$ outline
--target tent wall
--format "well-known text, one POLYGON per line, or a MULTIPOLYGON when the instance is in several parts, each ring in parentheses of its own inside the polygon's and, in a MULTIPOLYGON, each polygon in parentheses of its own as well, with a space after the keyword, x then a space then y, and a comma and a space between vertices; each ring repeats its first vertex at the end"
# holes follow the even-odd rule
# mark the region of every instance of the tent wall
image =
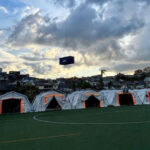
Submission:
POLYGON ((134 94, 135 100, 136 105, 149 104, 149 103, 148 99, 146 95, 147 95, 147 90, 146 89, 142 89, 140 90, 132 90, 133 94, 134 94))
POLYGON ((117 93, 122 91, 119 90, 103 90, 99 92, 100 96, 101 101, 102 99, 103 107, 114 106, 119 106, 119 104, 117 100, 117 93))

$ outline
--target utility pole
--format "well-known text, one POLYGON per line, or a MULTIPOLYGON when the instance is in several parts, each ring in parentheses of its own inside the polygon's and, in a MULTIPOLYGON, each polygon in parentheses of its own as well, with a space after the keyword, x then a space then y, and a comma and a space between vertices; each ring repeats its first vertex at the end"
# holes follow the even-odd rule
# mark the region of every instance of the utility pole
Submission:
POLYGON ((101 71, 101 76, 103 79, 103 74, 107 71, 103 69, 101 71))
POLYGON ((100 68, 101 73, 100 78, 100 86, 102 90, 103 88, 103 76, 106 71, 107 70, 101 69, 100 68))

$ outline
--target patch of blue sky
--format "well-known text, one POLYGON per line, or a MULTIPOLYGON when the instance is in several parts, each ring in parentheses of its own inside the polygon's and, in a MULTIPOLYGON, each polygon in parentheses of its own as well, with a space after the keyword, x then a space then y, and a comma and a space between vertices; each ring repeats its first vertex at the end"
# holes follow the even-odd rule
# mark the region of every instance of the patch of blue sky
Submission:
POLYGON ((22 8, 26 6, 25 4, 20 1, 16 0, 0 0, 0 6, 1 6, 5 7, 11 14, 15 9, 19 8, 22 8))
POLYGON ((62 5, 57 5, 55 2, 55 0, 17 0, 20 1, 26 5, 31 7, 38 8, 45 14, 50 14, 48 15, 53 16, 53 18, 57 17, 62 18, 66 18, 63 16, 67 16, 69 12, 70 11, 66 8, 60 6, 62 5))
POLYGON ((0 23, 0 28, 7 28, 13 25, 17 21, 20 19, 20 13, 22 9, 26 6, 25 4, 20 2, 21 1, 15 0, 0 0, 0 7, 2 7, 7 10, 8 13, 4 12, 6 11, 0 10, 0 20, 3 20, 0 23))
POLYGON ((11 26, 12 25, 13 25, 14 18, 13 17, 6 14, 1 14, 0 12, 0 20, 4 20, 0 22, 0 29, 5 29, 11 26), (7 20, 6 18, 7 16, 7 20))

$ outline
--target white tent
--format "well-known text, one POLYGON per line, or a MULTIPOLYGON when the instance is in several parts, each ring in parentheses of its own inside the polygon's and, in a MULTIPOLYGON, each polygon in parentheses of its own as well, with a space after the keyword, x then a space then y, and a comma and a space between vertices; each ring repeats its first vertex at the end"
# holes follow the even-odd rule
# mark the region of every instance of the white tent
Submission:
POLYGON ((21 94, 13 91, 12 91, 10 92, 9 92, 5 94, 0 96, 0 114, 4 113, 17 112, 23 113, 26 112, 31 112, 31 105, 27 97, 27 96, 21 94))
POLYGON ((34 101, 32 106, 34 111, 37 112, 41 111, 45 111, 50 104, 51 104, 52 100, 54 100, 54 97, 56 102, 61 108, 62 109, 69 109, 71 108, 69 103, 67 103, 67 101, 65 99, 65 95, 57 92, 55 91, 49 91, 47 92, 42 93, 38 95, 37 95, 34 101))
POLYGON ((66 99, 71 105, 71 109, 80 109, 88 107, 86 105, 86 101, 92 96, 94 96, 98 101, 99 99, 99 107, 102 107, 102 101, 100 101, 100 97, 99 93, 92 90, 89 90, 85 91, 76 91, 68 95, 66 99))
POLYGON ((146 96, 146 91, 142 90, 129 90, 128 93, 125 93, 121 90, 102 90, 104 91, 100 91, 101 98, 103 102, 103 107, 112 106, 128 105, 138 105, 145 104, 147 103, 146 96), (122 101, 121 99, 124 95, 124 100, 122 101), (130 101, 127 100, 131 99, 130 100, 130 101))

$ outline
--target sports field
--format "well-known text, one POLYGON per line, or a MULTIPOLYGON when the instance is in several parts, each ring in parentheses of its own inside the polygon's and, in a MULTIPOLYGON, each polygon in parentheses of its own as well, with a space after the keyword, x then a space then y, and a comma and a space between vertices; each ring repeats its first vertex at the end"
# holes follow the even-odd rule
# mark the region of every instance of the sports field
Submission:
POLYGON ((128 107, 115 107, 96 109, 77 110, 59 111, 52 111, 40 113, 18 114, 9 114, 0 116, 0 150, 101 150, 150 150, 150 106, 132 106, 128 107))

